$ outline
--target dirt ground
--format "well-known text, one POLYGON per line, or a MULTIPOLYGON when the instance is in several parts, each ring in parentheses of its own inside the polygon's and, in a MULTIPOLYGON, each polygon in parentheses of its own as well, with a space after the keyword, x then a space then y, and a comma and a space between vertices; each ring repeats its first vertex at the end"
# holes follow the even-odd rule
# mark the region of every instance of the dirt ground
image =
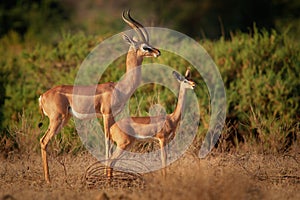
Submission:
POLYGON ((11 154, 6 158, 1 158, 0 173, 0 200, 27 199, 93 199, 97 200, 112 199, 300 199, 300 153, 281 155, 264 155, 252 153, 237 154, 211 153, 211 154, 204 159, 200 159, 193 153, 187 153, 180 159, 168 166, 166 179, 161 179, 161 171, 144 174, 142 177, 145 182, 144 188, 140 187, 124 188, 113 188, 107 187, 103 189, 95 188, 91 189, 87 187, 83 179, 86 169, 97 160, 89 154, 85 152, 75 156, 69 155, 65 155, 49 158, 50 170, 50 174, 53 182, 49 185, 44 182, 40 155, 36 153, 11 154))

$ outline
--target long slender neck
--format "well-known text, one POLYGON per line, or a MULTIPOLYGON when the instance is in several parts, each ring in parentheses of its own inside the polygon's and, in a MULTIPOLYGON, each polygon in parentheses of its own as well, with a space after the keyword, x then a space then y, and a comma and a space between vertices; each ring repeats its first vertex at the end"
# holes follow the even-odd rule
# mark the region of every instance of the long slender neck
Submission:
POLYGON ((171 113, 170 117, 173 122, 177 122, 181 119, 181 115, 184 111, 185 102, 186 88, 183 87, 181 83, 180 86, 180 87, 179 91, 177 104, 175 109, 173 113, 171 113))
POLYGON ((139 56, 138 55, 136 50, 132 47, 130 47, 128 53, 127 52, 126 65, 126 72, 127 72, 133 69, 138 66, 142 66, 141 65, 143 61, 143 57, 139 56))
POLYGON ((136 89, 140 84, 141 80, 141 66, 143 59, 143 57, 142 56, 138 56, 137 52, 131 47, 130 46, 128 53, 127 52, 126 67, 126 73, 118 83, 118 89, 129 98, 131 95, 136 89))

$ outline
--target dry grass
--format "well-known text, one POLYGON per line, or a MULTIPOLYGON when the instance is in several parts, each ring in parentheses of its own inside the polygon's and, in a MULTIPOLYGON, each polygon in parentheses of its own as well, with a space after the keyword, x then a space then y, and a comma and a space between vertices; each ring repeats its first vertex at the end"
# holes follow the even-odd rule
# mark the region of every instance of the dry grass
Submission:
MULTIPOLYGON (((29 142, 37 139, 39 132, 26 135, 21 131, 15 139, 19 145, 18 148, 13 148, 13 144, 8 140, 3 141, 2 151, 0 159, 0 199, 77 199, 300 199, 299 191, 300 187, 300 150, 299 140, 294 140, 287 152, 267 151, 262 143, 245 137, 243 141, 239 139, 236 133, 234 124, 229 124, 225 128, 219 141, 218 148, 213 150, 206 158, 201 160, 197 157, 200 146, 201 138, 196 138, 184 156, 172 164, 167 169, 167 176, 164 180, 160 171, 140 175, 132 173, 124 173, 116 170, 114 179, 110 183, 104 175, 103 167, 90 154, 83 150, 74 155, 57 153, 56 144, 50 145, 49 154, 50 173, 52 180, 52 184, 48 185, 44 182, 41 158, 38 152, 38 148, 29 142)), ((158 149, 158 144, 147 142, 135 144, 133 151, 146 152, 158 149)), ((28 127, 24 126, 22 130, 26 131, 28 127)))
POLYGON ((11 198, 20 199, 134 199, 299 199, 300 179, 299 165, 300 159, 300 155, 296 147, 295 151, 285 154, 269 154, 269 155, 254 153, 220 153, 216 151, 212 152, 209 156, 201 160, 191 151, 187 152, 184 156, 172 164, 167 169, 167 178, 163 179, 160 171, 144 174, 142 176, 145 186, 136 185, 132 187, 115 187, 107 186, 100 188, 88 188, 83 179, 89 166, 97 161, 89 153, 83 153, 76 156, 66 155, 50 158, 50 171, 52 179, 52 185, 47 185, 43 180, 41 157, 37 154, 11 154, 5 159, 1 159, 0 172, 0 198, 5 199, 11 198))
POLYGON ((108 177, 106 174, 107 167, 103 164, 106 161, 97 161, 88 167, 83 177, 83 184, 84 184, 90 189, 104 189, 109 187, 110 188, 124 188, 131 189, 129 188, 139 189, 143 189, 145 186, 145 182, 143 177, 141 174, 132 172, 127 172, 120 170, 114 169, 112 172, 112 177, 108 177))

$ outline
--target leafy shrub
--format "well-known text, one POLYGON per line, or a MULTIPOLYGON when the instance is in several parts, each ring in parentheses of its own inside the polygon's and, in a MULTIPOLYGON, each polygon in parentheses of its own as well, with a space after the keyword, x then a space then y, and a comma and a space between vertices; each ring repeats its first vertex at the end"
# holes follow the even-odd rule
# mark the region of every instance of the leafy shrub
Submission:
MULTIPOLYGON (((299 129, 300 65, 299 46, 296 41, 290 40, 288 33, 268 32, 264 30, 259 31, 254 27, 254 32, 249 34, 241 33, 232 34, 231 40, 222 39, 215 41, 204 40, 200 42, 209 53, 219 68, 226 88, 227 98, 227 121, 237 126, 233 129, 229 129, 240 135, 247 142, 264 143, 262 151, 279 151, 285 148, 283 144, 287 144, 288 135, 298 135, 299 129)), ((30 117, 31 128, 24 129, 30 135, 32 131, 40 137, 46 129, 46 125, 41 133, 35 130, 40 118, 37 100, 40 94, 57 84, 73 84, 78 68, 83 60, 102 38, 88 37, 81 33, 73 35, 69 34, 63 34, 62 38, 57 44, 39 45, 32 47, 20 47, 18 36, 11 33, 10 36, 2 39, 0 52, 4 56, 0 57, 0 69, 1 96, 0 100, 1 138, 8 135, 14 138, 18 137, 25 117, 30 117)), ((168 113, 174 111, 176 99, 168 90, 161 86, 147 85, 137 90, 131 101, 131 114, 136 115, 147 115, 148 108, 155 103, 159 103, 163 105, 168 113)), ((59 148, 59 152, 75 152, 81 148, 74 126, 70 123, 56 139, 55 143, 59 148)), ((199 98, 201 125, 199 131, 203 138, 209 118, 209 98, 206 87, 199 74, 195 74, 199 86, 195 90, 199 98)), ((104 73, 110 76, 105 76, 100 82, 116 81, 125 73, 125 55, 112 64, 104 73)), ((163 56, 153 62, 160 62, 172 66, 183 73, 189 64, 184 60, 164 51, 163 56)), ((14 141, 24 141, 16 139, 14 141)))
MULTIPOLYGON (((233 122, 238 122, 238 132, 248 138, 253 136, 253 132, 259 127, 259 137, 265 138, 264 143, 272 144, 271 138, 278 141, 282 140, 286 134, 284 126, 289 126, 293 127, 298 126, 300 109, 299 101, 300 93, 300 81, 299 77, 300 69, 300 50, 297 41, 290 40, 287 33, 279 34, 274 31, 270 33, 264 30, 260 31, 254 27, 254 32, 248 35, 240 33, 233 35, 230 41, 221 40, 213 43, 207 41, 204 45, 209 47, 208 50, 219 67, 221 73, 224 81, 227 92, 227 120, 233 122), (259 119, 253 118, 253 114, 261 116, 259 119), (279 131, 273 131, 277 125, 279 131), (259 123, 266 124, 261 127, 259 123)), ((293 134, 298 134, 299 128, 294 130, 293 134)))

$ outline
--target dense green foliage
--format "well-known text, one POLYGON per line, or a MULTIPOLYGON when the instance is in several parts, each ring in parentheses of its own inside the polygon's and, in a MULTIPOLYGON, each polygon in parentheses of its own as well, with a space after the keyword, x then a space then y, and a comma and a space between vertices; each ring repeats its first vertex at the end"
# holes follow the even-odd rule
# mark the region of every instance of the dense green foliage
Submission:
POLYGON ((97 1, 93 0, 83 1, 55 0, 10 0, 10 1, 0 1, 0 37, 11 31, 15 31, 25 40, 49 42, 56 39, 61 31, 67 29, 72 31, 81 30, 90 34, 106 34, 114 30, 119 32, 126 26, 120 19, 121 12, 125 9, 131 8, 134 12, 134 16, 153 26, 153 25, 166 27, 174 29, 196 38, 204 37, 211 38, 217 38, 222 35, 229 36, 229 32, 238 30, 247 31, 252 25, 254 21, 259 28, 263 28, 281 30, 291 26, 295 29, 295 35, 299 34, 299 12, 300 4, 298 0, 229 0, 225 1, 221 0, 178 0, 154 1, 143 0, 137 1, 126 0, 124 1, 115 0, 105 1, 97 1))
POLYGON ((279 34, 274 31, 270 33, 264 30, 260 32, 255 28, 253 34, 237 34, 233 36, 230 41, 221 40, 213 43, 209 42, 204 44, 219 67, 221 73, 224 81, 227 92, 227 104, 228 108, 227 121, 236 125, 234 131, 238 134, 247 135, 248 138, 255 138, 262 145, 265 150, 273 151, 284 150, 290 144, 291 140, 295 140, 299 133, 300 105, 300 81, 299 77, 300 69, 300 50, 298 42, 290 39, 288 33, 279 34))
MULTIPOLYGON (((299 133, 300 93, 300 75, 299 13, 300 3, 296 0, 249 0, 245 1, 233 0, 199 0, 139 1, 122 1, 114 0, 107 2, 95 1, 35 0, 12 0, 0 2, 0 151, 7 148, 11 142, 21 148, 25 146, 34 148, 38 146, 38 139, 46 131, 47 123, 40 131, 37 127, 40 117, 37 100, 40 94, 57 84, 73 84, 80 65, 92 49, 106 37, 123 30, 127 26, 119 16, 124 9, 132 8, 135 17, 144 24, 168 27, 177 30, 195 38, 204 38, 199 42, 209 52, 219 69, 225 84, 227 96, 227 124, 222 136, 226 140, 233 138, 234 145, 243 141, 249 144, 255 143, 261 145, 262 150, 273 151, 287 150, 299 133), (101 35, 101 38, 93 36, 86 35, 101 35), (215 41, 205 39, 214 37, 215 41), (78 33, 79 29, 84 33, 78 33)), ((147 115, 150 107, 157 103, 165 107, 168 114, 174 110, 176 99, 172 93, 162 86, 150 84, 138 89, 130 101, 130 110, 132 115, 147 115)), ((208 91, 200 75, 193 69, 193 75, 197 80, 198 86, 195 90, 199 99, 201 122, 199 134, 201 140, 208 127, 210 112, 208 91)), ((56 138, 53 145, 60 152, 75 152, 82 148, 72 121, 56 138)), ((164 51, 159 59, 145 59, 144 63, 156 62, 170 66, 183 73, 190 64, 176 55, 164 51)), ((125 56, 122 56, 109 66, 99 82, 116 81, 125 73, 125 56)))
MULTIPOLYGON (((264 30, 260 31, 255 28, 252 34, 237 33, 228 40, 221 39, 217 41, 199 41, 209 53, 219 68, 226 88, 227 98, 227 118, 228 124, 234 124, 234 134, 239 134, 246 140, 257 139, 263 145, 263 149, 278 151, 285 147, 289 141, 285 138, 295 138, 299 131, 300 95, 300 48, 296 41, 290 39, 288 33, 279 34, 275 30, 270 33, 264 30)), ((63 34, 61 39, 57 44, 39 45, 24 48, 20 44, 18 35, 12 33, 0 40, 1 52, 0 64, 1 69, 0 84, 1 95, 0 104, 1 133, 0 138, 13 138, 22 146, 21 142, 34 143, 30 145, 36 147, 40 136, 46 129, 46 124, 40 132, 37 126, 40 119, 37 100, 39 95, 55 85, 62 84, 73 84, 78 69, 81 63, 88 54, 103 38, 91 37, 81 34, 63 34)), ((152 104, 159 103, 166 107, 167 112, 174 110, 175 98, 168 90, 161 86, 149 85, 139 89, 132 99, 131 113, 145 115, 152 104)), ((199 74, 195 74, 199 86, 196 90, 201 108, 201 127, 198 134, 203 136, 209 117, 209 97, 204 83, 199 74)), ((81 144, 76 135, 77 134, 71 122, 56 139, 60 151, 76 151, 81 148, 81 144)), ((100 81, 117 81, 125 71, 125 57, 123 56, 105 71, 106 76, 100 81)), ((152 61, 165 63, 183 73, 189 64, 175 55, 165 52, 162 57, 152 61)))
POLYGON ((30 0, 32 1, 24 0, 13 0, 9 1, 1 1, 0 6, 0 22, 1 26, 0 31, 0 37, 12 31, 16 32, 20 35, 22 40, 49 41, 49 39, 54 39, 60 31, 61 29, 66 28, 70 15, 70 10, 64 7, 59 0, 30 0))

